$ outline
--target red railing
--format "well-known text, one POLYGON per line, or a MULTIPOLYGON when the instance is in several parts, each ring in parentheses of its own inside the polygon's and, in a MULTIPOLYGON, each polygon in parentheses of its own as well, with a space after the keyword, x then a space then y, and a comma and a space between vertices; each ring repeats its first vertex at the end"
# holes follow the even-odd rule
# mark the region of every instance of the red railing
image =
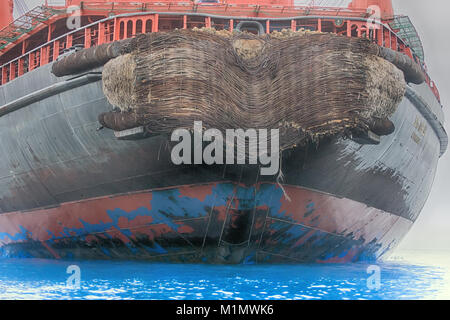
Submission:
MULTIPOLYGON (((177 28, 182 29, 189 29, 195 27, 213 27, 217 29, 225 29, 232 31, 239 21, 246 21, 245 17, 232 18, 228 16, 220 16, 203 13, 184 13, 180 12, 160 13, 141 13, 124 14, 107 18, 93 23, 54 39, 16 58, 0 67, 0 85, 5 84, 26 73, 56 60, 65 50, 77 45, 87 48, 98 45, 132 37, 140 33, 166 31, 177 28)), ((406 54, 420 64, 426 75, 426 81, 440 102, 439 91, 426 72, 425 68, 411 50, 387 25, 381 24, 369 27, 365 19, 356 17, 348 18, 321 16, 301 16, 292 18, 252 18, 263 24, 267 33, 287 28, 294 30, 303 28, 325 32, 332 32, 351 37, 365 37, 381 46, 389 48, 406 54)))

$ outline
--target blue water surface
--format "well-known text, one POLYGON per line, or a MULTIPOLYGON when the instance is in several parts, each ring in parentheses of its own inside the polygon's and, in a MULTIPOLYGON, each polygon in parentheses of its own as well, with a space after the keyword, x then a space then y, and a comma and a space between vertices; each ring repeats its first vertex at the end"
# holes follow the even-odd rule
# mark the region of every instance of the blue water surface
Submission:
POLYGON ((227 266, 205 265, 161 264, 141 262, 79 261, 66 261, 27 259, 10 259, 0 260, 0 299, 239 299, 360 299, 448 299, 450 295, 450 254, 446 252, 431 253, 410 252, 395 256, 388 261, 377 263, 380 271, 379 288, 367 284, 369 265, 364 263, 332 265, 249 265, 227 266), (67 268, 72 265, 78 266, 80 271, 80 287, 76 288, 76 282, 66 280, 71 276, 67 272, 67 268))

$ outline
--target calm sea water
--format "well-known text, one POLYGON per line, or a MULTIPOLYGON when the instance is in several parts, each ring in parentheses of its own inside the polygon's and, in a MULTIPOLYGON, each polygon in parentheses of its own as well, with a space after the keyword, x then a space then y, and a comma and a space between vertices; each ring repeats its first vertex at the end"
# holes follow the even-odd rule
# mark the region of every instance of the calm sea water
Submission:
POLYGON ((369 265, 360 263, 341 265, 306 265, 226 266, 155 264, 141 262, 71 261, 61 261, 28 259, 14 260, 0 260, 0 299, 259 299, 450 299, 450 252, 401 252, 384 262, 377 263, 380 271, 379 289, 367 285, 369 265), (77 282, 66 281, 71 275, 66 272, 71 265, 79 266, 80 273, 80 287, 76 288, 77 282))

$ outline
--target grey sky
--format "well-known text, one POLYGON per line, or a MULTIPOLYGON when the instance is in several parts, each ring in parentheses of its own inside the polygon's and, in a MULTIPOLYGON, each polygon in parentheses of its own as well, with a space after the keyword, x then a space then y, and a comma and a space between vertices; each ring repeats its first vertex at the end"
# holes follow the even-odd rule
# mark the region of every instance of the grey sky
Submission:
MULTIPOLYGON (((447 121, 446 130, 450 133, 448 122, 450 118, 450 61, 449 57, 450 47, 450 39, 448 34, 450 30, 450 20, 448 16, 448 9, 450 9, 450 1, 446 0, 393 0, 396 14, 406 14, 410 17, 420 35, 425 51, 426 61, 429 73, 439 89, 447 121)), ((450 249, 450 149, 440 160, 437 174, 431 194, 420 217, 399 247, 403 249, 450 249)))
MULTIPOLYGON (((436 83, 440 91, 442 103, 444 107, 446 117, 450 122, 450 60, 449 56, 450 48, 450 19, 447 14, 450 10, 450 0, 393 0, 396 14, 406 14, 410 17, 421 37, 424 47, 429 74, 436 83)), ((401 249, 450 249, 450 150, 441 158, 432 192, 420 217, 400 246, 401 249)), ((332 5, 338 5, 349 2, 349 0, 315 0, 315 4, 332 5)), ((24 0, 30 9, 43 2, 42 0, 24 0)), ((309 3, 311 0, 297 0, 298 3, 309 3)), ((446 125, 447 133, 450 127, 446 125)))

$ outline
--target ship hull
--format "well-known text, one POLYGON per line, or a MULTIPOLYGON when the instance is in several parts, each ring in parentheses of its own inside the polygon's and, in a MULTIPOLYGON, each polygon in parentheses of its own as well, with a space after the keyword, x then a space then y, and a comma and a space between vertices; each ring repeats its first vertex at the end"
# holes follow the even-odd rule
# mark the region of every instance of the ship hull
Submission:
POLYGON ((0 254, 5 257, 33 257, 65 259, 139 259, 169 262, 234 264, 241 263, 293 263, 297 262, 338 263, 365 260, 374 260, 396 245, 412 224, 410 220, 372 208, 352 200, 298 187, 265 183, 247 186, 229 182, 218 182, 201 185, 182 186, 93 199, 77 202, 65 203, 58 207, 27 212, 14 212, 0 216, 1 233, 3 240, 0 254))
MULTIPOLYGON (((170 159, 170 150, 167 137, 160 136, 134 141, 118 140, 110 129, 99 130, 98 115, 112 109, 102 92, 101 81, 88 81, 55 91, 55 86, 72 79, 52 77, 49 66, 44 66, 0 87, 0 105, 15 103, 25 95, 40 92, 46 94, 10 111, 0 116, 0 131, 2 154, 0 165, 0 255, 4 257, 143 259, 159 261, 220 263, 335 262, 370 260, 382 257, 396 246, 420 214, 431 189, 442 145, 436 129, 413 100, 405 97, 391 120, 396 128, 395 133, 382 138, 379 145, 364 145, 349 139, 331 138, 309 148, 297 148, 283 155, 282 168, 284 181, 258 176, 258 168, 241 166, 175 166, 170 159)), ((439 122, 443 122, 441 107, 428 93, 425 86, 414 86, 439 122)))

